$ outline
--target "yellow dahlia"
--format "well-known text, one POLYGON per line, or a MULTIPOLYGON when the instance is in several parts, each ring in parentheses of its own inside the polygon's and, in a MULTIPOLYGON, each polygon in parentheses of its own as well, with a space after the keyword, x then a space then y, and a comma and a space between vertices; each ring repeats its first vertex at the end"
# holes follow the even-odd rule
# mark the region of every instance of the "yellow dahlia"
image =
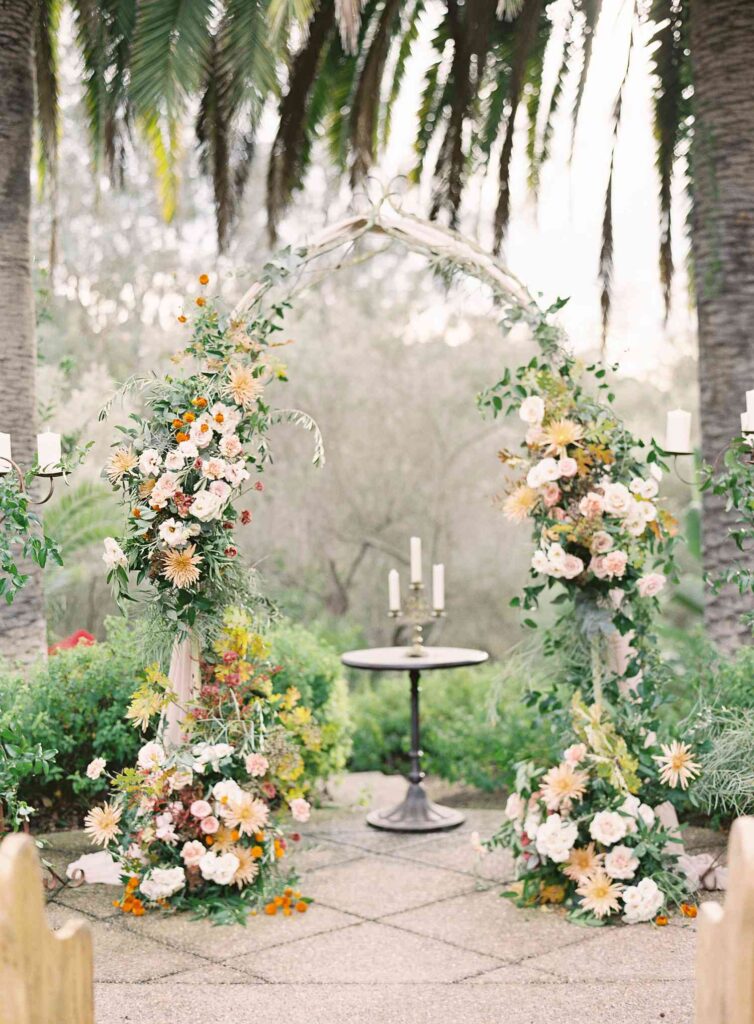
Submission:
POLYGON ((85 832, 89 834, 92 844, 105 846, 120 832, 119 823, 122 813, 122 807, 111 803, 106 803, 100 807, 96 807, 89 811, 85 819, 85 832))
POLYGON ((618 912, 620 908, 619 899, 623 886, 613 881, 604 871, 600 869, 583 879, 581 883, 577 888, 577 894, 582 897, 581 906, 584 910, 590 911, 598 918, 604 917, 613 912, 618 912))
POLYGON ((259 866, 252 854, 251 849, 247 847, 235 846, 229 851, 234 854, 239 861, 239 865, 233 878, 233 882, 240 888, 253 882, 259 871, 259 866))
POLYGON ((505 500, 503 504, 503 514, 508 520, 519 523, 524 521, 529 515, 538 500, 538 495, 536 491, 526 485, 520 485, 505 500))
POLYGON ((542 441, 563 454, 569 444, 574 444, 582 438, 583 430, 580 424, 568 419, 560 419, 551 423, 545 427, 542 436, 542 441))
POLYGON ((564 875, 573 881, 580 883, 588 876, 594 873, 602 866, 602 855, 595 853, 595 845, 592 841, 584 848, 573 847, 570 852, 568 860, 563 868, 564 875))
POLYGON ((269 809, 266 803, 254 797, 246 791, 242 791, 239 796, 229 798, 228 803, 220 810, 226 825, 231 828, 238 829, 243 835, 251 835, 259 831, 266 825, 269 814, 269 809))
POLYGON ((588 775, 575 769, 571 764, 563 763, 552 768, 543 776, 541 786, 542 796, 549 810, 557 810, 564 805, 570 805, 573 801, 581 799, 585 791, 588 775))
POLYGON ((250 407, 263 394, 263 384, 253 373, 251 367, 239 365, 232 365, 229 370, 229 379, 225 389, 236 404, 241 406, 245 409, 250 407))
POLYGON ((675 788, 680 784, 681 788, 685 790, 689 781, 699 774, 702 765, 692 760, 690 746, 674 741, 669 745, 661 745, 663 753, 654 757, 661 769, 660 779, 663 784, 675 788))
POLYGON ((108 458, 105 469, 106 474, 113 484, 119 482, 138 465, 138 459, 131 448, 120 447, 108 458))
POLYGON ((201 574, 198 565, 203 561, 202 556, 195 554, 196 546, 192 544, 181 550, 174 550, 163 554, 163 567, 162 574, 168 581, 172 583, 174 588, 188 588, 194 585, 199 579, 201 574))

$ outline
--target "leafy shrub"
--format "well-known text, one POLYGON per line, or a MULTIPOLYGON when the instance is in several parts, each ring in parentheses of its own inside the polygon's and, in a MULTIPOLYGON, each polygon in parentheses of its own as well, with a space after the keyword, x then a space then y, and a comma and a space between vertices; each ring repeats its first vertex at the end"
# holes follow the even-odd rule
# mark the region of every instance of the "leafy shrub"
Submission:
POLYGON ((56 750, 44 750, 40 744, 30 744, 27 738, 18 731, 5 727, 0 730, 0 835, 6 829, 17 830, 35 812, 25 801, 19 798, 19 790, 24 780, 33 775, 47 775, 56 753, 56 750))
POLYGON ((270 660, 281 668, 274 678, 274 687, 277 692, 284 692, 290 686, 296 687, 301 694, 302 703, 312 710, 322 729, 322 746, 320 752, 308 753, 315 776, 325 781, 329 775, 344 769, 351 747, 348 686, 343 674, 339 658, 333 647, 308 630, 287 620, 281 620, 265 636, 272 646, 270 660))
MULTIPOLYGON (((513 785, 516 762, 536 756, 542 758, 555 741, 544 735, 535 711, 525 706, 522 699, 526 688, 524 662, 515 657, 507 670, 498 665, 426 673, 422 675, 421 720, 424 770, 450 781, 459 781, 487 790, 494 790, 513 785)), ((356 679, 352 693, 352 713, 354 721, 354 747, 350 765, 355 770, 406 771, 410 744, 409 687, 407 674, 377 676, 372 682, 356 679)))
POLYGON ((22 781, 20 792, 24 799, 37 806, 41 801, 59 808, 67 805, 84 806, 104 789, 103 781, 90 781, 85 774, 86 766, 95 757, 105 757, 110 767, 117 770, 133 761, 144 738, 123 718, 143 659, 138 623, 114 617, 106 620, 106 641, 89 646, 82 645, 51 655, 46 666, 41 666, 27 679, 16 673, 0 670, 0 727, 10 727, 23 734, 27 742, 58 751, 54 764, 46 775, 32 774, 22 781))

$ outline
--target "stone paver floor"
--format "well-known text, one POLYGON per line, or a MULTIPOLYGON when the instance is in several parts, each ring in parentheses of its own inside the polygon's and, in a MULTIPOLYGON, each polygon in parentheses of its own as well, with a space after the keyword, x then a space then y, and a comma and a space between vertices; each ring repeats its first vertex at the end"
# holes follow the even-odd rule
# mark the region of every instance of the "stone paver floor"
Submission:
MULTIPOLYGON (((686 1024, 692 1020, 694 924, 681 918, 662 930, 650 926, 592 929, 571 926, 556 912, 519 910, 497 895, 512 873, 509 857, 499 852, 478 860, 470 849, 470 832, 490 835, 500 820, 500 810, 470 810, 464 825, 454 832, 427 836, 383 834, 366 827, 363 807, 320 811, 309 824, 295 856, 303 890, 316 900, 306 915, 251 918, 248 926, 216 927, 182 917, 152 914, 139 919, 123 916, 112 905, 113 887, 91 886, 64 892, 48 910, 54 928, 76 914, 88 918, 94 934, 97 1024, 177 1024, 272 1021, 281 1024, 363 1024, 574 1024, 586 1019, 621 1024, 686 1024)), ((55 835, 50 859, 61 867, 86 847, 80 832, 55 835)), ((402 794, 402 781, 366 778, 380 803, 402 794)))

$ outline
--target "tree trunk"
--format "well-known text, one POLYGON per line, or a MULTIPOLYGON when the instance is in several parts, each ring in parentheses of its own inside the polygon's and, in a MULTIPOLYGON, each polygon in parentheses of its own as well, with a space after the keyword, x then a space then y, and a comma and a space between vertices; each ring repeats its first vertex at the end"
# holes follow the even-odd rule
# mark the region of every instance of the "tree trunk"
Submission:
MULTIPOLYGON (((744 410, 744 392, 754 387, 754 58, 754 3, 750 0, 690 0, 695 119, 692 155, 694 198, 692 228, 692 244, 699 328, 699 365, 702 443, 705 460, 712 464, 734 435, 740 433, 739 413, 744 410)), ((708 597, 704 618, 710 636, 729 652, 751 637, 751 631, 740 622, 741 612, 754 610, 754 599, 749 595, 742 598, 734 588, 727 588, 718 595, 708 597)), ((705 494, 703 510, 703 556, 705 572, 715 574, 738 559, 737 548, 727 538, 731 523, 721 500, 705 494)))
MULTIPOLYGON (((31 263, 30 218, 31 192, 30 175, 34 106, 34 86, 32 64, 33 0, 0 0, 0 332, 0 430, 11 434, 14 459, 27 469, 35 453, 36 420, 35 370, 36 366, 35 323, 31 263)), ((0 606, 0 654, 27 662, 45 652, 46 636, 41 571, 33 564, 22 567, 29 576, 28 582, 10 606, 0 606)))

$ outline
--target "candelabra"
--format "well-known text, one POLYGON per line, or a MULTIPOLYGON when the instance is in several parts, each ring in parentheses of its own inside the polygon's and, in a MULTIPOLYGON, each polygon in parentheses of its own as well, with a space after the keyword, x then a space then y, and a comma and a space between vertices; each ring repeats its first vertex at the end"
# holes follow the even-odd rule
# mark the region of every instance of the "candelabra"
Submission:
MULTIPOLYGON (((11 452, 10 435, 0 432, 0 477, 4 477, 10 473, 15 473, 19 492, 24 495, 29 505, 40 506, 49 501, 53 494, 55 479, 63 475, 61 464, 61 451, 60 436, 49 432, 37 436, 37 462, 39 467, 34 473, 35 477, 47 480, 48 484, 47 494, 40 498, 33 498, 27 489, 26 475, 19 464, 12 457, 11 452)), ((0 514, 0 523, 4 519, 4 515, 0 514)))
POLYGON ((424 585, 420 582, 411 582, 409 595, 403 607, 394 608, 389 611, 390 617, 396 619, 405 619, 411 626, 412 630, 411 645, 408 651, 409 656, 416 657, 426 656, 427 651, 423 644, 423 627, 433 619, 444 617, 445 613, 444 609, 432 608, 424 597, 424 585))

